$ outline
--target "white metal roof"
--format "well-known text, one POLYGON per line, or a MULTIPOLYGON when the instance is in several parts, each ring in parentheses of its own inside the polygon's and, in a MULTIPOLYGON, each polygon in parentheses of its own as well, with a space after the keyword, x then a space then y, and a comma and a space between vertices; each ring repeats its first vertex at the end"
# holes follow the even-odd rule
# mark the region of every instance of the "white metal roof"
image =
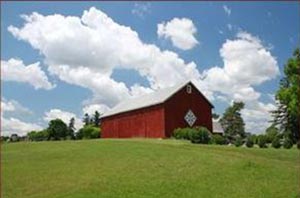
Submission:
POLYGON ((190 81, 178 84, 172 87, 167 88, 155 91, 155 92, 139 97, 135 98, 131 98, 119 103, 115 107, 103 114, 102 118, 122 113, 129 111, 138 109, 163 103, 164 102, 168 99, 174 94, 182 88, 189 83, 193 83, 190 81))

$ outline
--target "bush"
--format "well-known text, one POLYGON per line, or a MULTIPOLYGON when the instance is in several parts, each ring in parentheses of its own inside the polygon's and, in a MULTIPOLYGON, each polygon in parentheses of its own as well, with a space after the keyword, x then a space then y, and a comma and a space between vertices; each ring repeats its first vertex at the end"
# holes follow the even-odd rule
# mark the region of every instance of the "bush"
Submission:
POLYGON ((238 137, 240 138, 236 138, 235 142, 234 140, 234 145, 237 147, 241 146, 243 143, 242 138, 238 137))
POLYGON ((212 138, 212 143, 215 144, 222 145, 226 144, 226 140, 223 136, 216 134, 217 135, 213 135, 212 138))
POLYGON ((258 138, 258 144, 260 148, 267 148, 267 139, 265 135, 259 135, 258 138))
POLYGON ((99 127, 95 127, 92 125, 87 125, 85 126, 78 131, 77 135, 77 139, 89 139, 100 138, 101 136, 101 131, 99 127))
POLYGON ((246 141, 246 145, 248 148, 252 148, 254 144, 254 143, 253 139, 249 137, 246 141))
POLYGON ((192 143, 197 143, 208 144, 210 140, 210 133, 208 129, 204 127, 195 127, 194 129, 196 130, 192 130, 189 134, 189 137, 192 143))
POLYGON ((300 139, 297 143, 297 148, 300 149, 300 139))
POLYGON ((293 143, 289 138, 285 138, 287 139, 284 139, 283 146, 284 148, 288 149, 292 148, 293 144, 293 143))
POLYGON ((281 147, 280 139, 277 137, 273 139, 272 143, 272 147, 277 149, 281 147))
POLYGON ((173 137, 176 139, 185 139, 190 140, 190 133, 191 133, 196 130, 192 128, 178 128, 176 129, 175 129, 173 133, 173 137))

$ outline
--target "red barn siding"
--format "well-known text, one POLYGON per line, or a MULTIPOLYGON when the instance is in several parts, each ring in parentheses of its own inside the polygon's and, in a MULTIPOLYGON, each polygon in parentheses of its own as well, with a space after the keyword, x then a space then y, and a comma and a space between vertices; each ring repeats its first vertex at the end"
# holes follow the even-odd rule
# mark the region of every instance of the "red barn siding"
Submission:
POLYGON ((179 90, 162 104, 155 105, 110 116, 102 118, 102 138, 118 138, 141 137, 161 138, 170 137, 172 134, 174 129, 180 127, 189 127, 184 118, 189 108, 194 113, 197 119, 193 126, 204 126, 212 132, 212 115, 211 110, 213 107, 201 93, 196 88, 193 84, 189 83, 192 87, 192 93, 188 94, 185 86, 179 90))
POLYGON ((175 128, 190 127, 185 120, 184 117, 189 109, 194 113, 197 119, 193 126, 204 126, 212 132, 212 119, 211 106, 202 94, 192 85, 192 93, 188 94, 186 91, 186 86, 184 87, 175 94, 165 102, 165 119, 166 133, 166 137, 170 137, 172 134, 175 128))
POLYGON ((164 109, 162 105, 157 105, 150 107, 119 114, 120 115, 114 115, 109 117, 103 118, 102 123, 102 138, 119 138, 140 137, 144 137, 161 138, 165 137, 164 113, 164 109))

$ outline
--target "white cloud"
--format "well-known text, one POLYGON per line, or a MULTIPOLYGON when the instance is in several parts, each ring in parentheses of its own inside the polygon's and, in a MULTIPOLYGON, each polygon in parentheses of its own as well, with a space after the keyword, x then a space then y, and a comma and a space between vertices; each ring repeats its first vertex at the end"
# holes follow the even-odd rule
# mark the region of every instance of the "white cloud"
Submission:
POLYGON ((94 115, 95 111, 97 111, 101 114, 102 114, 106 112, 110 109, 108 106, 101 104, 90 104, 92 105, 88 105, 83 108, 83 114, 88 113, 90 115, 94 115))
POLYGON ((82 120, 79 118, 73 113, 66 111, 65 111, 58 109, 51 109, 50 111, 46 112, 43 118, 44 120, 48 122, 54 119, 61 119, 63 121, 68 125, 70 121, 71 118, 74 118, 75 120, 75 127, 77 130, 81 128, 83 125, 82 120))
POLYGON ((171 39, 172 43, 174 46, 183 50, 188 50, 194 48, 198 43, 197 39, 195 37, 196 32, 197 34, 197 29, 194 24, 192 20, 187 18, 175 18, 168 22, 163 22, 157 25, 157 32, 158 36, 163 38, 170 39, 171 39))
POLYGON ((20 136, 26 135, 29 132, 33 130, 40 130, 43 128, 39 125, 34 123, 26 122, 22 121, 15 117, 22 117, 27 116, 33 114, 33 112, 27 108, 21 105, 18 101, 14 100, 8 100, 4 98, 2 98, 1 103, 1 135, 5 136, 9 136, 12 134, 17 134, 20 136))
POLYGON ((147 3, 136 3, 135 2, 134 7, 131 11, 131 13, 140 17, 140 18, 144 18, 147 13, 148 15, 151 11, 150 8, 151 10, 151 5, 148 1, 147 3))
MULTIPOLYGON (((246 32, 240 32, 235 39, 227 40, 220 49, 220 54, 224 62, 223 67, 214 66, 200 74, 194 62, 187 63, 172 51, 162 51, 155 45, 143 43, 136 32, 129 27, 118 24, 103 12, 95 8, 91 8, 80 17, 58 15, 58 14, 45 16, 35 13, 28 16, 23 16, 25 23, 23 27, 19 28, 11 26, 7 29, 17 38, 27 42, 45 56, 45 62, 48 66, 48 70, 65 82, 87 88, 93 92, 93 96, 84 107, 87 110, 101 107, 91 105, 104 105, 109 108, 127 98, 150 92, 154 89, 168 87, 185 80, 192 80, 209 99, 216 97, 224 101, 239 100, 244 100, 249 111, 245 114, 247 122, 252 123, 251 112, 258 111, 263 111, 262 108, 252 107, 250 103, 259 101, 260 93, 253 88, 268 80, 275 78, 279 73, 277 61, 259 39, 246 32), (137 70, 141 76, 146 78, 150 84, 150 88, 137 85, 128 88, 123 82, 116 82, 111 76, 113 70, 118 68, 137 70), (200 76, 207 76, 202 81, 200 76)), ((193 37, 197 30, 190 20, 176 35, 188 30, 189 34, 185 48, 189 48, 199 42, 193 37)), ((182 21, 182 19, 174 19, 170 22, 161 24, 160 33, 165 36, 165 31, 169 32, 168 24, 175 20, 182 21)), ((64 114, 55 110, 58 115, 64 114)), ((182 44, 180 39, 175 42, 182 44)), ((179 35, 181 39, 186 37, 179 35)), ((266 124, 263 120, 260 124, 266 124)))
POLYGON ((222 46, 220 50, 220 54, 224 62, 224 67, 213 67, 203 72, 206 77, 203 82, 207 87, 207 89, 213 92, 217 95, 217 99, 224 101, 230 101, 234 100, 239 101, 244 101, 246 105, 243 115, 246 122, 246 129, 252 132, 262 131, 265 129, 259 129, 259 127, 264 127, 268 125, 269 115, 269 110, 272 106, 271 102, 266 104, 259 102, 261 94, 254 89, 254 86, 259 85, 268 80, 273 79, 279 75, 279 68, 275 57, 273 57, 267 47, 264 46, 259 38, 252 35, 246 32, 239 32, 236 39, 232 40, 227 40, 222 46), (265 115, 263 119, 258 119, 262 117, 258 115, 265 115))
POLYGON ((130 94, 131 92, 132 97, 137 97, 147 94, 152 93, 154 90, 150 88, 144 87, 138 84, 134 84, 131 88, 130 94))
POLYGON ((231 9, 225 5, 224 4, 223 8, 226 14, 229 16, 231 15, 231 9))
POLYGON ((1 117, 1 135, 5 136, 9 136, 12 134, 17 134, 20 136, 26 135, 29 132, 35 130, 41 130, 42 128, 41 126, 33 123, 25 122, 15 118, 7 118, 1 117))
POLYGON ((2 80, 7 81, 12 81, 19 82, 28 83, 34 87, 36 89, 44 89, 48 90, 54 88, 55 86, 50 83, 45 73, 41 70, 39 62, 34 63, 26 66, 23 62, 24 61, 12 58, 7 61, 1 60, 1 66, 2 80))
POLYGON ((92 103, 98 103, 105 104, 111 107, 120 101, 131 96, 130 88, 127 88, 125 84, 121 82, 117 82, 111 78, 112 71, 117 68, 129 69, 133 69, 137 71, 149 81, 152 89, 161 88, 174 85, 175 83, 189 79, 198 79, 199 73, 194 62, 186 63, 176 53, 169 51, 161 51, 157 46, 143 43, 140 39, 137 33, 130 28, 119 24, 115 22, 103 12, 93 7, 84 12, 81 18, 70 16, 66 17, 58 14, 45 16, 35 13, 28 16, 23 16, 25 23, 23 27, 19 28, 10 25, 8 29, 16 38, 30 43, 32 47, 39 50, 41 54, 45 56, 45 60, 51 73, 57 75, 60 79, 69 83, 81 86, 92 90, 94 94, 94 98, 89 101, 92 103))
POLYGON ((264 133, 266 128, 270 126, 271 124, 270 122, 272 118, 270 112, 271 111, 276 109, 275 105, 271 103, 267 103, 265 104, 261 102, 255 101, 254 101, 250 103, 247 103, 246 107, 241 112, 243 117, 246 124, 245 129, 254 133, 264 133))
POLYGON ((1 103, 1 115, 12 116, 25 116, 33 114, 33 112, 19 103, 18 101, 14 100, 8 100, 4 98, 2 98, 1 103))

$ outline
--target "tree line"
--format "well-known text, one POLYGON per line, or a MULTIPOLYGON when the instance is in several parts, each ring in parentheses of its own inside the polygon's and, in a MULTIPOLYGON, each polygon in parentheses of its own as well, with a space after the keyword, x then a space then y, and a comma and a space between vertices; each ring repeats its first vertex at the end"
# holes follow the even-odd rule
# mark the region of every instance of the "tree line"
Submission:
POLYGON ((67 140, 88 139, 101 138, 101 127, 100 129, 101 121, 100 119, 101 115, 98 111, 96 111, 91 117, 87 112, 82 120, 84 124, 83 127, 77 130, 75 127, 75 118, 71 118, 67 125, 63 120, 59 119, 54 119, 49 122, 47 128, 39 131, 31 131, 24 137, 20 137, 16 134, 13 134, 9 137, 2 137, 2 140, 6 141, 8 140, 13 142, 22 140, 39 141, 62 140, 67 140))

